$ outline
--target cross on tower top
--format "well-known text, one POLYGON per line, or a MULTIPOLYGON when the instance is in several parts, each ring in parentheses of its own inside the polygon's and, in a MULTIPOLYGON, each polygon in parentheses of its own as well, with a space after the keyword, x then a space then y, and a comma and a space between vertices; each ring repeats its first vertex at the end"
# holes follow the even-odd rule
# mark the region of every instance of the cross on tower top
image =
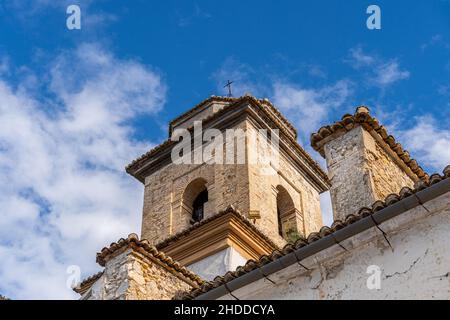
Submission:
POLYGON ((228 97, 232 97, 232 92, 231 85, 234 81, 227 80, 227 82, 225 86, 223 87, 226 88, 224 87, 228 87, 228 97))

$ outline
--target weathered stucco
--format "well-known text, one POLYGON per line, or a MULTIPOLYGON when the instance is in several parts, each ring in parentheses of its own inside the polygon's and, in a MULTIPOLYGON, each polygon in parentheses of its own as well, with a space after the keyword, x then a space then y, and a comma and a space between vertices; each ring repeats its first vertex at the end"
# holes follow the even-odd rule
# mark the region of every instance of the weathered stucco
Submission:
POLYGON ((360 125, 343 134, 340 133, 334 137, 330 137, 324 148, 325 156, 327 163, 329 177, 332 185, 330 191, 334 220, 341 219, 347 215, 356 213, 362 207, 369 206, 377 200, 381 200, 392 193, 396 193, 403 187, 413 187, 415 181, 397 164, 401 161, 395 158, 396 156, 387 152, 387 147, 383 148, 383 142, 377 140, 360 125))
POLYGON ((132 250, 133 249, 129 249, 107 262, 103 274, 82 297, 81 299, 94 300, 164 300, 171 299, 184 291, 192 289, 191 285, 184 281, 155 262, 132 250))
MULTIPOLYGON (((426 208, 419 206, 404 213, 380 225, 386 233, 393 250, 389 246, 379 231, 374 227, 341 243, 349 252, 336 245, 302 261, 309 271, 295 264, 269 276, 276 283, 275 285, 264 279, 259 280, 237 290, 232 294, 240 299, 446 299, 450 299, 450 245, 448 238, 450 231, 450 192, 424 204, 426 208), (367 280, 374 275, 369 266, 377 266, 380 271, 380 287, 369 289, 367 280)), ((228 294, 221 299, 234 299, 228 294)))
POLYGON ((238 251, 231 247, 227 248, 207 257, 192 264, 187 266, 188 269, 198 275, 203 279, 208 281, 212 280, 219 275, 222 275, 229 271, 234 271, 238 266, 243 265, 247 261, 238 251))

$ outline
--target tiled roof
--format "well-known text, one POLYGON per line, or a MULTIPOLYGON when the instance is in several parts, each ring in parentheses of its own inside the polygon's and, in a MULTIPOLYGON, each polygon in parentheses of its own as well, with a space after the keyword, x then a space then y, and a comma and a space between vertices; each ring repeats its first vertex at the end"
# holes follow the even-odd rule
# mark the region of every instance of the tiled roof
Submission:
POLYGON ((133 171, 138 169, 144 165, 146 161, 156 154, 160 151, 176 143, 176 141, 173 141, 169 138, 160 144, 151 149, 134 160, 129 164, 125 167, 126 172, 134 176, 133 171))
POLYGON ((92 285, 94 283, 103 275, 103 271, 101 271, 83 280, 79 285, 72 289, 75 291, 75 292, 80 294, 81 295, 85 293, 92 285))
MULTIPOLYGON (((263 100, 257 99, 252 96, 247 95, 238 98, 222 97, 213 96, 203 101, 192 109, 182 115, 171 122, 171 124, 177 120, 189 114, 194 112, 206 104, 213 101, 228 101, 233 103, 226 108, 224 108, 204 119, 203 118, 203 122, 211 120, 218 117, 229 110, 234 105, 240 103, 244 101, 251 101, 256 104, 264 110, 264 104, 270 107, 274 113, 282 119, 284 124, 288 126, 292 130, 296 133, 296 130, 290 122, 281 114, 279 110, 272 105, 268 100, 263 100)), ((144 164, 146 160, 147 160, 161 150, 174 144, 178 141, 173 141, 169 138, 159 145, 153 148, 136 159, 126 166, 126 170, 129 174, 133 170, 137 169, 144 164)), ((189 130, 193 128, 192 126, 186 129, 189 130)))
POLYGON ((112 255, 117 252, 121 249, 125 247, 134 247, 141 250, 141 252, 152 257, 156 259, 174 273, 180 274, 189 279, 198 285, 203 284, 204 280, 194 273, 190 271, 185 267, 162 252, 158 251, 156 247, 151 245, 145 238, 140 240, 136 234, 132 233, 125 239, 121 238, 118 242, 111 243, 109 247, 104 247, 101 252, 97 253, 97 257, 96 261, 102 266, 105 266, 107 259, 112 255))
MULTIPOLYGON (((254 104, 264 111, 269 118, 272 118, 273 121, 278 122, 267 110, 267 107, 282 120, 283 124, 287 126, 295 132, 293 137, 291 133, 284 131, 281 126, 281 130, 285 132, 290 142, 295 148, 304 158, 309 165, 311 166, 324 182, 325 184, 329 186, 329 179, 327 175, 320 166, 303 148, 296 140, 296 131, 292 125, 270 101, 266 99, 257 99, 252 96, 247 95, 238 98, 213 97, 209 99, 230 99, 235 102, 204 119, 203 122, 209 121, 219 117, 229 110, 233 108, 233 106, 246 101, 254 104)), ((134 173, 142 167, 145 163, 159 152, 177 143, 177 141, 173 141, 169 138, 159 145, 150 150, 131 162, 130 164, 126 166, 126 172, 138 178, 134 173)), ((202 103, 194 108, 201 108, 202 103)), ((192 130, 193 126, 191 126, 188 130, 192 130)))
POLYGON ((197 222, 190 227, 164 240, 156 245, 156 249, 160 250, 165 247, 171 243, 180 239, 189 234, 194 230, 223 216, 230 213, 232 214, 240 220, 247 226, 255 232, 271 245, 274 249, 279 247, 267 236, 257 227, 237 210, 231 205, 227 207, 227 208, 212 216, 199 222, 197 222))
POLYGON ((388 134, 386 128, 379 123, 378 120, 370 115, 368 107, 361 106, 356 109, 355 115, 345 114, 340 121, 335 122, 334 124, 321 127, 318 132, 311 135, 311 145, 315 150, 320 152, 323 156, 323 141, 334 133, 337 132, 350 131, 356 126, 360 125, 369 130, 374 130, 383 140, 398 156, 411 171, 416 174, 418 178, 426 180, 428 176, 418 164, 416 160, 410 158, 408 151, 404 150, 401 144, 397 142, 393 136, 388 134))
MULTIPOLYGON (((130 243, 134 243, 143 248, 162 261, 170 267, 198 283, 199 285, 203 283, 203 280, 198 276, 181 265, 159 250, 165 247, 169 244, 187 235, 199 227, 230 213, 241 220, 246 225, 261 236, 266 241, 276 249, 277 245, 251 222, 232 206, 228 206, 225 210, 221 211, 217 214, 194 224, 189 228, 166 239, 155 246, 150 246, 147 240, 138 240, 137 235, 133 234, 130 234, 127 239, 120 239, 117 243, 113 243, 107 248, 103 248, 100 253, 97 254, 97 261, 101 266, 105 266, 105 258, 130 243)), ((74 291, 82 295, 102 276, 104 271, 101 271, 83 280, 77 287, 73 288, 74 291)))
POLYGON ((213 96, 215 95, 212 96, 202 101, 189 110, 178 116, 169 123, 169 136, 170 136, 172 132, 170 130, 175 122, 194 114, 204 106, 207 105, 212 102, 225 102, 232 103, 238 100, 240 98, 236 97, 235 97, 213 96))
MULTIPOLYGON (((170 122, 170 128, 173 124, 173 123, 192 114, 196 112, 204 106, 212 102, 224 102, 233 103, 237 102, 241 100, 245 97, 249 97, 253 99, 257 102, 261 104, 265 104, 269 106, 274 112, 284 123, 286 125, 292 130, 296 133, 296 129, 281 113, 268 99, 258 99, 248 94, 241 97, 236 97, 212 96, 204 100, 186 112, 177 117, 170 122)), ((169 130, 169 136, 171 133, 169 130)))
POLYGON ((356 214, 350 214, 343 220, 335 220, 331 227, 324 226, 317 232, 312 233, 306 238, 302 238, 298 240, 293 244, 287 244, 282 250, 275 250, 268 256, 262 256, 258 261, 250 260, 243 266, 238 267, 234 272, 228 272, 223 276, 218 276, 212 281, 206 282, 198 288, 193 289, 182 297, 184 299, 193 299, 200 295, 229 282, 234 279, 242 276, 273 261, 277 260, 299 248, 307 246, 339 230, 356 222, 361 219, 366 217, 397 202, 413 195, 417 192, 427 188, 441 181, 450 177, 450 165, 443 170, 444 175, 434 174, 430 176, 428 181, 419 181, 413 189, 406 187, 402 188, 398 194, 392 194, 386 197, 385 201, 376 201, 370 208, 366 207, 361 208, 356 214))

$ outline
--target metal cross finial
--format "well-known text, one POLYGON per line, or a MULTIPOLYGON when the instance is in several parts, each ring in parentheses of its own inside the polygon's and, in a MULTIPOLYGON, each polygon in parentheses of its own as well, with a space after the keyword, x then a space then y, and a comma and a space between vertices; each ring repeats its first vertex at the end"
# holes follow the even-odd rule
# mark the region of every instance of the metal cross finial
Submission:
POLYGON ((224 87, 228 87, 228 97, 232 97, 232 94, 231 85, 234 81, 227 80, 227 84, 223 87, 226 88, 224 87))

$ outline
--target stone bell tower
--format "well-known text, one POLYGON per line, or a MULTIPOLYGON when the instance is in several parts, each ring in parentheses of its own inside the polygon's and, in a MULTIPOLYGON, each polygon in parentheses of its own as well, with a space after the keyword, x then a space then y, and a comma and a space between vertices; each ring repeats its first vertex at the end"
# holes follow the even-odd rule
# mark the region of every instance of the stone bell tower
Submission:
MULTIPOLYGON (((247 95, 237 98, 212 96, 170 122, 168 139, 133 162, 126 168, 127 172, 143 183, 145 187, 141 238, 145 238, 167 254, 195 271, 199 270, 198 264, 220 254, 223 271, 228 271, 245 260, 257 258, 284 244, 289 240, 318 230, 322 225, 319 194, 329 189, 329 179, 319 166, 296 141, 297 132, 287 119, 266 99, 262 100, 247 95), (214 159, 205 157, 205 150, 210 150, 214 159), (187 161, 174 160, 174 154, 178 156, 187 161), (222 135, 222 140, 211 139, 222 135)), ((212 273, 219 274, 217 267, 212 273)), ((215 265, 210 261, 206 265, 215 265)))

